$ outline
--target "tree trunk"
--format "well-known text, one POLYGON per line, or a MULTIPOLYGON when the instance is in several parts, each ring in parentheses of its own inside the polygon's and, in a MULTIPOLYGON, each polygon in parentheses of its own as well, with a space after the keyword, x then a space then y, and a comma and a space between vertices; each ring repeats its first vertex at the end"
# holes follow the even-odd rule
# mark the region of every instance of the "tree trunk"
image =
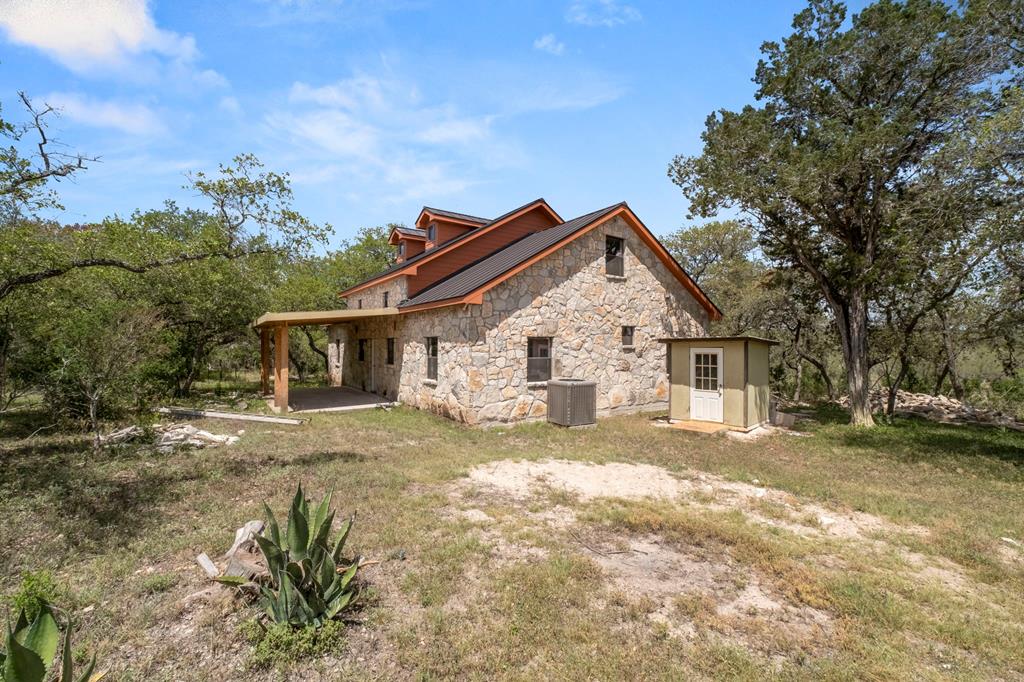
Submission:
POLYGON ((305 367, 299 363, 297 359, 289 349, 288 357, 291 363, 295 367, 298 374, 298 382, 305 382, 306 371, 305 373, 305 367))
POLYGON ((803 371, 803 360, 798 356, 795 369, 795 387, 793 395, 793 399, 794 403, 800 403, 801 399, 801 394, 803 371))
POLYGON ((938 375, 932 395, 935 396, 939 396, 941 393, 941 389, 949 370, 948 364, 944 364, 942 369, 938 375))
POLYGON ((871 410, 869 389, 870 385, 870 364, 868 348, 868 328, 867 301, 863 285, 853 289, 846 303, 832 306, 841 340, 848 385, 850 412, 850 424, 869 427, 875 424, 871 410))
POLYGON ((946 356, 946 364, 951 385, 955 398, 962 401, 964 397, 964 388, 957 371, 957 360, 952 338, 944 309, 937 310, 942 327, 942 333, 943 345, 946 356))
POLYGON ((99 396, 90 393, 88 397, 89 403, 89 421, 94 435, 93 450, 100 450, 102 444, 99 424, 98 419, 98 408, 99 396))
POLYGON ((325 376, 329 371, 329 363, 328 354, 324 351, 320 350, 316 345, 313 337, 310 331, 306 327, 302 327, 302 330, 306 337, 308 345, 311 350, 322 358, 324 367, 325 376))
POLYGON ((890 382, 887 399, 886 414, 890 416, 894 414, 896 398, 899 389, 909 369, 909 364, 904 356, 901 355, 899 359, 899 370, 894 380, 890 382))
POLYGON ((823 363, 812 356, 798 349, 801 358, 809 363, 816 369, 825 385, 829 402, 835 399, 835 389, 827 370, 823 363))

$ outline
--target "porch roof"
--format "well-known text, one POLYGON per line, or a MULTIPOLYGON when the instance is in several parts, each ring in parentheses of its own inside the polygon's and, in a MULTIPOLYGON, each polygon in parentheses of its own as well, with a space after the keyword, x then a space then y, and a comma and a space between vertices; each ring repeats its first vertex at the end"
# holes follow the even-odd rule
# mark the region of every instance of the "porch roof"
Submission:
POLYGON ((295 311, 263 314, 253 323, 253 327, 259 329, 281 326, 322 325, 351 321, 373 317, 398 315, 400 311, 394 307, 385 308, 302 311, 295 311))

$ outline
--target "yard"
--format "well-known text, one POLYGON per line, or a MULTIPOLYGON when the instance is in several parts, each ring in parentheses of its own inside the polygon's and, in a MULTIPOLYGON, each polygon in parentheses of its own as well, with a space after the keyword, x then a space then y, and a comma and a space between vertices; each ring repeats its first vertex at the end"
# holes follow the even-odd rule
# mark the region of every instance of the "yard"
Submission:
POLYGON ((753 443, 653 427, 647 415, 603 420, 596 429, 569 431, 538 424, 477 431, 411 409, 316 415, 303 427, 210 421, 199 425, 219 433, 246 432, 235 446, 159 454, 129 448, 92 455, 87 439, 35 433, 35 421, 6 421, 0 434, 0 593, 12 594, 25 571, 52 571, 63 603, 77 614, 76 651, 95 653, 112 680, 452 678, 570 679, 713 678, 1024 679, 1024 532, 1024 433, 903 420, 871 430, 851 429, 833 409, 818 410, 819 421, 800 425, 807 436, 776 435, 753 443), (222 597, 211 602, 184 599, 207 585, 194 556, 222 554, 243 522, 260 518, 263 499, 282 516, 299 483, 316 499, 333 487, 339 515, 358 510, 350 546, 377 564, 365 568, 364 602, 335 652, 307 661, 253 669, 243 625, 257 610, 222 597))

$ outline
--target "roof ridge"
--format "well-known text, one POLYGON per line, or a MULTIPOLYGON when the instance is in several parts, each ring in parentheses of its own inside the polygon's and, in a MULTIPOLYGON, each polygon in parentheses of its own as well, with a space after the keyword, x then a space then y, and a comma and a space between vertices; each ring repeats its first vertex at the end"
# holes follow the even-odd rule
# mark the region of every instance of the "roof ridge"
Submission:
POLYGON ((453 211, 448 209, 443 209, 424 205, 421 210, 421 213, 425 211, 441 214, 446 214, 453 217, 459 217, 468 219, 474 222, 479 222, 483 224, 491 222, 491 218, 485 218, 457 211, 453 211))

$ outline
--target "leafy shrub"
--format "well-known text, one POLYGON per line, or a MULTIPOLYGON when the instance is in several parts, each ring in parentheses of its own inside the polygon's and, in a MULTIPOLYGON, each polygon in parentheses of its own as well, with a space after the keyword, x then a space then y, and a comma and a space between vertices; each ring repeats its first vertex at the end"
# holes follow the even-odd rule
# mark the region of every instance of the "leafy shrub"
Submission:
POLYGON ((313 625, 297 628, 285 623, 275 623, 266 628, 254 619, 247 622, 245 626, 245 636, 254 647, 250 657, 251 665, 258 668, 276 666, 301 660, 320 657, 339 650, 344 642, 344 625, 339 621, 326 621, 320 628, 313 625))
MULTIPOLYGON (((0 654, 0 668, 5 682, 43 682, 50 677, 59 642, 59 628, 50 606, 45 603, 40 606, 36 615, 30 622, 24 610, 20 612, 18 620, 13 629, 8 625, 4 649, 0 654)), ((56 678, 57 682, 85 682, 90 679, 95 665, 95 657, 80 675, 75 677, 73 672, 71 635, 73 628, 69 618, 66 627, 62 650, 60 671, 56 678)))
POLYGON ((286 531, 283 536, 271 510, 264 504, 268 520, 268 536, 256 536, 256 540, 266 559, 271 578, 270 585, 261 586, 261 604, 269 618, 275 623, 299 627, 312 626, 319 627, 336 617, 353 602, 357 592, 352 581, 358 570, 360 557, 345 561, 342 553, 354 519, 354 515, 345 521, 336 540, 330 544, 329 537, 335 512, 329 508, 333 494, 328 494, 312 514, 300 485, 288 514, 286 531))
POLYGON ((49 571, 43 570, 36 572, 26 571, 22 573, 20 586, 17 591, 11 596, 7 600, 15 612, 24 612, 29 622, 34 621, 41 609, 50 603, 54 603, 64 596, 63 592, 49 571))

